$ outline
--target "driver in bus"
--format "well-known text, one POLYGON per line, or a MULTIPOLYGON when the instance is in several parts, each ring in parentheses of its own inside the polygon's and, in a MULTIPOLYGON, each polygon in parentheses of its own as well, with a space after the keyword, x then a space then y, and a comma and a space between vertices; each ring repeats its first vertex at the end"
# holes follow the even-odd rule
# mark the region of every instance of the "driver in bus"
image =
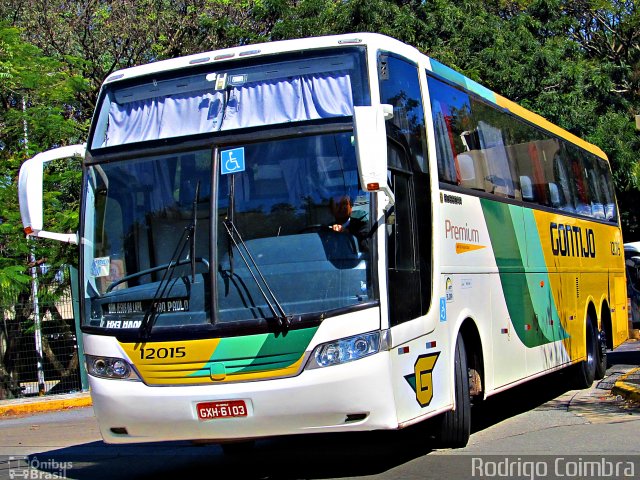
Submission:
POLYGON ((368 215, 366 211, 360 210, 353 210, 351 199, 348 195, 344 195, 335 198, 331 198, 329 204, 331 212, 335 219, 335 223, 329 227, 336 232, 348 233, 356 237, 360 251, 363 252, 368 252, 368 215))

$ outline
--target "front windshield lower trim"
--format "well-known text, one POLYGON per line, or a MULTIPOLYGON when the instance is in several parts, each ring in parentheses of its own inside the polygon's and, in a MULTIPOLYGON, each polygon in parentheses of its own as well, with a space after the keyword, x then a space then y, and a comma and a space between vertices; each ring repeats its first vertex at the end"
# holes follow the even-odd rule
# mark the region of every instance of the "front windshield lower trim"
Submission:
MULTIPOLYGON (((155 326, 149 338, 145 339, 145 342, 190 340, 242 336, 265 333, 283 333, 282 328, 276 325, 273 319, 261 319, 259 320, 247 320, 214 324, 193 326, 155 326)), ((290 326, 287 331, 302 329, 317 326, 327 319, 378 307, 381 305, 378 299, 359 304, 324 312, 292 316, 290 326)), ((137 328, 127 330, 117 329, 111 329, 82 325, 80 330, 84 333, 108 336, 115 336, 118 341, 122 343, 136 342, 141 340, 141 335, 137 328)))

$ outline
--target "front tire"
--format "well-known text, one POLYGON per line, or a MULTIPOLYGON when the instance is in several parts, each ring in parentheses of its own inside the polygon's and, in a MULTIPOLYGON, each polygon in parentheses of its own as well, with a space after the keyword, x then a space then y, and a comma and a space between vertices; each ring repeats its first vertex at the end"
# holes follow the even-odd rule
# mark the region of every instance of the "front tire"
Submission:
POLYGON ((470 436, 471 424, 471 407, 468 372, 467 359, 466 350, 462 336, 459 332, 456 342, 454 365, 454 377, 455 409, 442 415, 439 436, 439 444, 444 447, 455 448, 461 448, 467 445, 470 436))

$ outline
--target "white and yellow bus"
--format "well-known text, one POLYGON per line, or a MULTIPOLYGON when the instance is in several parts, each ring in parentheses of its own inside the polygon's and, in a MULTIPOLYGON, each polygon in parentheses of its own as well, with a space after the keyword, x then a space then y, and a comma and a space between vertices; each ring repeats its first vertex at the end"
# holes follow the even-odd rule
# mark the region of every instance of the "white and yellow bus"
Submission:
POLYGON ((223 441, 302 433, 399 429, 438 415, 435 432, 445 446, 464 446, 469 438, 471 403, 541 375, 571 366, 578 384, 585 387, 604 374, 607 350, 627 338, 626 287, 621 233, 610 169, 604 152, 395 39, 375 34, 357 34, 285 41, 220 50, 122 70, 111 74, 103 84, 87 144, 46 152, 24 163, 20 178, 21 209, 27 234, 79 243, 82 301, 82 329, 94 409, 106 443, 209 439, 223 441), (82 209, 79 234, 55 234, 42 226, 42 168, 48 160, 72 155, 83 158, 82 209))

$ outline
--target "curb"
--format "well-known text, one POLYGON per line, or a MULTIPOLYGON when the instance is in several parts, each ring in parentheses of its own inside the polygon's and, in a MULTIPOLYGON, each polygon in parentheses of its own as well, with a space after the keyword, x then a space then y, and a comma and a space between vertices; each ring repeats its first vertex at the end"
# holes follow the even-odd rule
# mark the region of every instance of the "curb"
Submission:
POLYGON ((612 393, 617 395, 621 395, 633 401, 640 402, 640 385, 631 384, 625 381, 631 375, 640 373, 640 366, 639 368, 635 368, 620 377, 615 383, 612 389, 612 393))
POLYGON ((92 406, 91 398, 89 392, 69 397, 59 398, 53 398, 43 399, 42 397, 32 400, 21 400, 4 404, 0 404, 0 418, 4 417, 63 410, 74 408, 92 406))

